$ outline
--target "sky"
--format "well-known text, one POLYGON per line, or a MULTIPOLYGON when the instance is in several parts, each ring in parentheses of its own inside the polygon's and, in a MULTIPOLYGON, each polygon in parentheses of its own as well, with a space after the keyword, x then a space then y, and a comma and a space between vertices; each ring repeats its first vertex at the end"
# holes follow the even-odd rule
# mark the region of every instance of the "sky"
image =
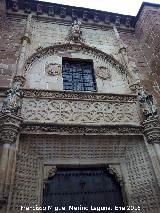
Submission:
MULTIPOLYGON (((144 0, 142 0, 42 0, 40 1, 46 2, 50 2, 62 4, 66 5, 82 7, 94 9, 117 13, 127 15, 131 15, 136 16, 143 1, 144 0)), ((148 0, 150 1, 145 0, 144 1, 153 3, 160 4, 160 0, 148 0)))

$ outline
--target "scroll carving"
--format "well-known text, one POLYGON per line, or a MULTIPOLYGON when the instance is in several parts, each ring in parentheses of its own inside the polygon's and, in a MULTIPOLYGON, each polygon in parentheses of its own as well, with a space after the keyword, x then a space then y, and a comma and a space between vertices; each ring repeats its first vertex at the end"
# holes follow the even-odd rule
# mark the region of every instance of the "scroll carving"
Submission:
POLYGON ((94 123, 98 124, 115 123, 139 123, 138 113, 135 110, 135 103, 126 103, 96 102, 82 101, 56 100, 42 99, 32 100, 26 99, 28 100, 24 100, 23 109, 23 118, 27 121, 34 121, 64 123, 68 123, 72 124, 77 123, 77 124, 82 123, 94 123))

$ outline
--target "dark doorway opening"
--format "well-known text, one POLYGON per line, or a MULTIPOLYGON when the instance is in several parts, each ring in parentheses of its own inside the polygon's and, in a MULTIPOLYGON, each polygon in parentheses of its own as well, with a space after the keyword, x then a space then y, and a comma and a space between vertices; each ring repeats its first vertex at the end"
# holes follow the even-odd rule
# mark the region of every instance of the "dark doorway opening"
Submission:
POLYGON ((115 210, 115 206, 120 207, 124 206, 123 201, 120 185, 116 182, 115 177, 107 172, 106 168, 96 168, 90 169, 86 168, 74 169, 70 168, 66 169, 62 168, 59 168, 54 176, 49 178, 43 193, 43 207, 52 206, 52 208, 48 210, 48 209, 42 212, 51 212, 49 213, 58 212, 70 213, 77 212, 86 212, 90 213, 101 212, 122 212, 119 210, 115 210), (104 207, 99 211, 93 207, 104 207), (54 208, 57 207, 57 209, 54 208))

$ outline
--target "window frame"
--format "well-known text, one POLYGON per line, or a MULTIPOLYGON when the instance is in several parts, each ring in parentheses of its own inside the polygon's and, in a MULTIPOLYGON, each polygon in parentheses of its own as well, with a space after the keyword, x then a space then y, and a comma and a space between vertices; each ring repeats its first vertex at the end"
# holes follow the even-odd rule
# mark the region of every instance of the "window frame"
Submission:
MULTIPOLYGON (((63 85, 63 89, 64 91, 81 92, 97 92, 97 85, 95 72, 94 68, 94 64, 92 59, 84 59, 76 58, 62 57, 62 71, 63 85), (87 87, 87 81, 85 84, 85 79, 83 75, 83 73, 80 73, 82 74, 78 76, 82 76, 83 81, 81 82, 80 80, 80 83, 82 83, 84 89, 82 90, 78 90, 76 89, 75 91, 74 87, 74 83, 73 79, 70 81, 67 82, 71 82, 72 86, 72 89, 66 89, 65 86, 66 86, 64 82, 65 82, 64 77, 63 78, 64 73, 63 66, 64 68, 64 63, 68 63, 67 62, 72 64, 76 63, 75 64, 79 65, 84 64, 85 66, 85 63, 91 66, 91 74, 90 72, 89 76, 92 76, 92 83, 93 85, 89 87, 93 90, 85 90, 85 87, 87 87)), ((80 67, 83 68, 83 66, 80 67)), ((73 75, 72 76, 73 78, 73 75)))

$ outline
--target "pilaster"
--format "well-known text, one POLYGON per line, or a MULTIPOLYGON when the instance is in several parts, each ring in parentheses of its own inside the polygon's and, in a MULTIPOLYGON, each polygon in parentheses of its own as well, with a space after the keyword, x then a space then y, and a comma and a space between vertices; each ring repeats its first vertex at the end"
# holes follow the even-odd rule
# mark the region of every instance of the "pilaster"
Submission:
POLYGON ((25 32, 22 38, 21 39, 21 46, 20 53, 17 65, 16 75, 15 76, 13 82, 14 83, 15 81, 20 83, 23 87, 25 83, 25 79, 23 71, 23 67, 27 57, 27 51, 28 47, 31 43, 31 31, 32 14, 29 14, 28 17, 27 21, 26 28, 25 32))
POLYGON ((157 114, 157 110, 154 104, 153 103, 153 99, 152 95, 147 94, 141 87, 141 89, 139 93, 139 99, 141 108, 143 112, 143 116, 144 116, 142 124, 143 128, 144 138, 145 136, 145 141, 151 160, 152 164, 156 177, 159 186, 160 188, 160 122, 157 114))
POLYGON ((9 112, 4 113, 6 114, 1 114, 0 119, 1 123, 0 130, 0 147, 1 151, 0 162, 0 207, 2 207, 7 201, 9 193, 10 187, 11 176, 12 172, 13 160, 16 148, 15 143, 19 133, 21 124, 22 122, 22 118, 18 116, 14 115, 13 115, 9 112))

